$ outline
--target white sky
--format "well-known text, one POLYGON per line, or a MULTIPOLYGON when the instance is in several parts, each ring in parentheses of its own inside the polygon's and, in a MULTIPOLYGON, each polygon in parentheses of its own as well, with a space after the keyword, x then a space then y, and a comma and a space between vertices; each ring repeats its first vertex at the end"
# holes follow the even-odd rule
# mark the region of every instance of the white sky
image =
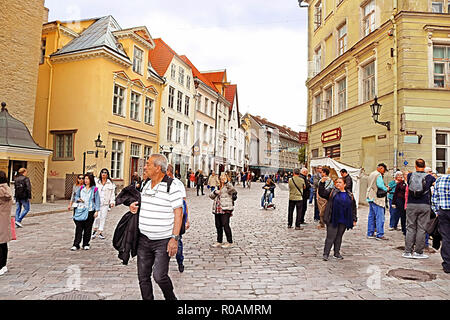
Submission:
POLYGON ((230 0, 226 1, 208 0, 174 0, 170 1, 154 0, 65 0, 45 0, 45 4, 49 11, 49 21, 60 20, 75 20, 112 15, 122 28, 146 26, 154 39, 160 37, 180 55, 185 54, 200 71, 226 69, 229 81, 238 85, 239 108, 242 114, 249 113, 262 116, 279 125, 286 125, 297 131, 305 131, 307 95, 305 84, 307 73, 307 9, 298 7, 298 0, 230 0))

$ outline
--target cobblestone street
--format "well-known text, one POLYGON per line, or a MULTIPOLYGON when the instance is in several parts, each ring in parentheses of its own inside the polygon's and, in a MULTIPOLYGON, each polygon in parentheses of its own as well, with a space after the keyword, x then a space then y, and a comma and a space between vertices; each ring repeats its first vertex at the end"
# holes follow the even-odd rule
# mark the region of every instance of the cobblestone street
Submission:
MULTIPOLYGON (((170 261, 170 274, 178 299, 238 300, 279 299, 287 300, 314 299, 448 299, 450 291, 450 275, 442 271, 440 253, 430 253, 430 258, 425 260, 403 259, 400 246, 404 246, 403 235, 398 231, 385 231, 389 241, 379 241, 366 238, 368 206, 361 206, 358 213, 359 221, 357 227, 345 233, 341 252, 344 257, 343 261, 321 261, 326 231, 317 229, 313 221, 313 207, 309 205, 303 230, 287 229, 287 218, 288 192, 285 184, 276 188, 275 210, 259 210, 262 184, 254 183, 251 190, 238 187, 238 198, 231 224, 235 245, 232 249, 211 248, 216 236, 214 221, 211 211, 212 202, 206 195, 197 197, 194 190, 187 188, 191 227, 183 238, 185 261, 185 272, 179 274, 175 258, 170 261), (436 275, 436 279, 425 282, 397 279, 387 275, 388 271, 399 268, 421 270, 436 275)), ((71 292, 74 288, 85 294, 104 299, 132 300, 141 298, 137 277, 136 258, 126 266, 122 265, 111 242, 115 226, 127 209, 122 206, 111 210, 106 225, 106 240, 91 240, 91 251, 70 251, 74 235, 74 224, 69 211, 44 215, 27 217, 23 221, 24 228, 17 230, 18 240, 9 243, 8 273, 0 277, 0 299, 50 299, 57 294, 71 292)), ((159 288, 155 283, 154 290, 156 299, 164 299, 159 288)))

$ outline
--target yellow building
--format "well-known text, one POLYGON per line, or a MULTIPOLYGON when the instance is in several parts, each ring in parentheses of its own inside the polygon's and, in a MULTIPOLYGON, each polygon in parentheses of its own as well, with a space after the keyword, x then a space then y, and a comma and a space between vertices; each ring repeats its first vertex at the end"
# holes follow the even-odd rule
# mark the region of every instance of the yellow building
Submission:
POLYGON ((128 184, 134 171, 142 174, 144 161, 152 152, 158 152, 158 140, 160 109, 160 94, 165 81, 155 72, 148 60, 149 53, 154 47, 154 42, 146 27, 122 29, 111 15, 100 18, 69 22, 56 21, 44 24, 42 34, 42 57, 40 66, 33 136, 37 143, 53 151, 53 156, 49 163, 48 186, 48 194, 54 194, 57 198, 66 197, 70 194, 73 176, 84 171, 92 171, 97 175, 102 168, 108 168, 115 183, 120 187, 128 184), (103 141, 102 147, 97 148, 94 141, 99 139, 103 141))
POLYGON ((450 13, 450 0, 407 1, 403 0, 306 0, 299 3, 308 5, 308 50, 309 72, 306 84, 308 89, 308 115, 307 119, 309 138, 308 159, 327 156, 354 167, 363 168, 366 174, 374 170, 379 162, 385 162, 390 169, 414 170, 414 161, 421 156, 435 172, 443 173, 450 164, 450 13), (382 106, 378 118, 373 117, 371 107, 376 96, 382 106))

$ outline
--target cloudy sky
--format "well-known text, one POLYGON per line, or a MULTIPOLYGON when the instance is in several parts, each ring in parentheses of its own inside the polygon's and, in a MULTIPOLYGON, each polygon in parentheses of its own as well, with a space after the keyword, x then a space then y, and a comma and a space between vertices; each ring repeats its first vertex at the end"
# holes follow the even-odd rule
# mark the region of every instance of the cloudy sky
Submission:
POLYGON ((264 117, 271 121, 281 125, 286 125, 297 131, 304 131, 306 122, 306 105, 307 101, 305 84, 307 73, 307 12, 305 8, 299 8, 297 0, 229 0, 224 2, 215 0, 174 0, 170 1, 152 0, 67 0, 45 0, 45 4, 49 11, 49 21, 60 20, 75 20, 112 15, 123 29, 138 26, 146 26, 154 39, 160 37, 180 55, 185 54, 196 66, 200 71, 226 69, 229 81, 238 85, 239 108, 242 115, 246 112, 264 117))

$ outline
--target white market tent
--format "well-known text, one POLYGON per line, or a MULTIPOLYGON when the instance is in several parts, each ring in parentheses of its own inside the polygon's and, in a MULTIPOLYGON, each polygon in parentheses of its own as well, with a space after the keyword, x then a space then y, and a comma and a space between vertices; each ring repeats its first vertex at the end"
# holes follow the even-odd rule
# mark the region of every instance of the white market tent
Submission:
POLYGON ((353 183, 353 192, 356 202, 358 208, 359 204, 360 183, 362 169, 357 169, 341 163, 330 158, 327 157, 315 158, 310 161, 310 167, 326 166, 334 169, 337 173, 340 178, 340 170, 345 168, 352 179, 353 183))

